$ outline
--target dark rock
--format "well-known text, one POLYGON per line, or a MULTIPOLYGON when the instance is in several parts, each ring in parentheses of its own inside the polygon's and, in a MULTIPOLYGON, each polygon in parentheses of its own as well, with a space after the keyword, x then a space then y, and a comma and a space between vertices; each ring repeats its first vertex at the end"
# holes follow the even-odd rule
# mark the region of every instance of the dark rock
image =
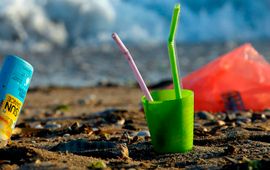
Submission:
POLYGON ((85 139, 76 139, 78 140, 74 140, 67 142, 62 142, 50 149, 50 151, 70 152, 78 155, 89 156, 104 158, 113 158, 124 157, 128 157, 128 153, 127 146, 125 149, 126 144, 124 143, 118 144, 113 142, 105 141, 89 141, 85 139))
POLYGON ((232 145, 228 145, 227 148, 224 149, 225 154, 230 155, 236 153, 237 150, 236 147, 232 145))
POLYGON ((76 130, 81 127, 80 123, 78 122, 76 122, 70 126, 70 130, 76 130))
POLYGON ((253 113, 252 117, 253 121, 258 120, 266 120, 267 118, 265 114, 263 113, 253 113))
POLYGON ((122 127, 125 129, 132 130, 138 130, 138 128, 137 128, 132 124, 126 124, 122 127))
POLYGON ((211 113, 203 111, 199 112, 198 111, 197 115, 200 119, 209 120, 214 120, 215 119, 214 115, 211 114, 211 113))

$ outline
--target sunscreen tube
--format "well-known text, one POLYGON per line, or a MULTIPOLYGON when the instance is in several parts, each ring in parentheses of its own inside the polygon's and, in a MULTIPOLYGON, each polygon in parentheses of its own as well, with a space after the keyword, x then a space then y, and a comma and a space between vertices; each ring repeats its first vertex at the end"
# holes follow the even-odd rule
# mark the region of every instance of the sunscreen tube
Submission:
POLYGON ((12 130, 14 129, 24 102, 30 83, 33 73, 33 67, 29 63, 22 59, 13 55, 9 55, 5 57, 3 65, 0 74, 0 147, 6 146, 6 145, 12 134, 12 130))

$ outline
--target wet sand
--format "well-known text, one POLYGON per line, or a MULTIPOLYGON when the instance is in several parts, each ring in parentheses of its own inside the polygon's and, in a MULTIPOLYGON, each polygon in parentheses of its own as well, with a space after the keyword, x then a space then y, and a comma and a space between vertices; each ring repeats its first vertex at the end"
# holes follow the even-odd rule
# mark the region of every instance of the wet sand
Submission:
POLYGON ((262 113, 242 112, 212 114, 205 112, 200 112, 195 114, 194 146, 193 150, 187 153, 167 154, 158 154, 153 149, 144 114, 141 110, 140 101, 141 91, 136 87, 94 87, 92 88, 43 88, 31 89, 28 96, 11 140, 7 147, 0 150, 0 168, 5 169, 77 169, 106 168, 110 169, 129 168, 143 169, 148 168, 175 168, 198 169, 204 168, 217 169, 246 169, 250 167, 263 169, 270 166, 270 110, 262 113))

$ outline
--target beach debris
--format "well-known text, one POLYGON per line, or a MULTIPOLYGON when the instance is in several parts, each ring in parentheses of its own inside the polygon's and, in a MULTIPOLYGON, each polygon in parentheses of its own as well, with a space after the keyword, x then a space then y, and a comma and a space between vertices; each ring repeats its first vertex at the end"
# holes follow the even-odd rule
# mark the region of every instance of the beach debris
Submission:
POLYGON ((0 139, 1 147, 8 143, 9 139, 11 138, 12 132, 15 126, 20 114, 29 87, 34 70, 31 64, 19 57, 14 55, 7 55, 4 60, 0 73, 0 139))
POLYGON ((127 152, 122 150, 126 148, 122 146, 127 144, 123 143, 116 143, 108 141, 89 141, 85 139, 76 139, 78 140, 73 140, 66 142, 62 142, 55 146, 50 149, 52 151, 68 152, 80 155, 97 157, 104 158, 110 158, 125 157, 127 152))
POLYGON ((179 3, 175 5, 171 21, 171 23, 169 35, 167 43, 167 45, 169 56, 171 71, 173 82, 173 88, 175 92, 175 98, 177 99, 181 99, 182 97, 181 85, 182 85, 180 74, 179 64, 177 62, 179 61, 176 53, 175 46, 176 48, 175 40, 175 36, 177 31, 178 23, 180 16, 181 7, 179 3))
POLYGON ((107 168, 107 166, 105 162, 101 160, 97 161, 94 161, 89 164, 88 168, 93 169, 100 169, 107 168))
POLYGON ((117 34, 118 33, 114 33, 113 32, 112 37, 118 46, 120 50, 124 55, 128 62, 134 74, 139 85, 145 96, 149 101, 153 101, 153 99, 143 79, 134 61, 132 56, 131 55, 129 51, 124 44, 120 38, 117 34))
POLYGON ((195 110, 198 111, 204 110, 214 112, 221 112, 227 110, 238 110, 251 109, 255 111, 262 111, 267 108, 270 108, 270 75, 268 74, 270 71, 270 64, 253 48, 251 44, 245 44, 214 60, 183 78, 183 88, 193 90, 195 94, 195 110), (236 90, 238 98, 230 103, 229 100, 223 100, 222 95, 231 92, 236 90), (260 83, 262 79, 264 83, 260 83))

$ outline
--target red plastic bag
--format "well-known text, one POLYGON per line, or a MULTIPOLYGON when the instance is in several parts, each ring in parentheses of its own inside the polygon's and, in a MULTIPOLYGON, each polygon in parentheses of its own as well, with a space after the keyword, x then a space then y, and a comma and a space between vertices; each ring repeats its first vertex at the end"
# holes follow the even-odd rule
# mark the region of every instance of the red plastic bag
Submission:
POLYGON ((242 103, 246 109, 251 109, 255 111, 260 111, 270 107, 270 64, 253 48, 251 44, 245 44, 240 47, 216 59, 204 66, 183 78, 183 87, 186 89, 192 89, 195 93, 195 110, 199 111, 203 110, 215 112, 224 111, 226 110, 226 102, 224 99, 224 94, 228 94, 232 92, 236 92, 239 93, 242 103))

